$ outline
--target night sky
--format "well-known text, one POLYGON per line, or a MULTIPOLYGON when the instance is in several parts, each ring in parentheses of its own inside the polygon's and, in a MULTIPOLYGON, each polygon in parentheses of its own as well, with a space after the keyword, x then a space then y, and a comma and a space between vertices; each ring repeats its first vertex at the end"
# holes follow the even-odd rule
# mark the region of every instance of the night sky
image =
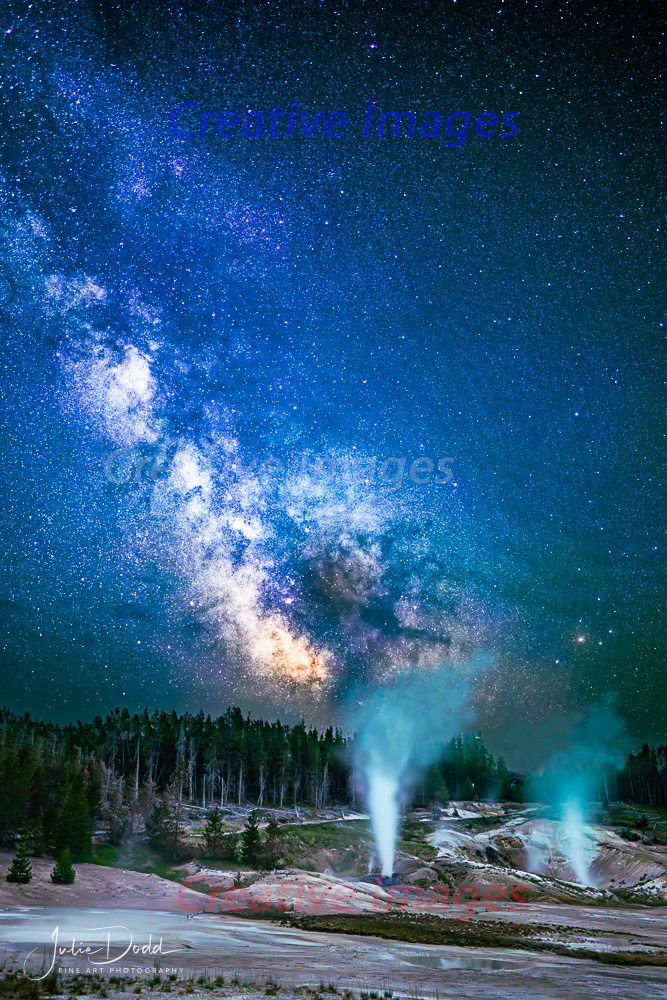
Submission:
POLYGON ((522 3, 216 3, 14 3, 1 10, 0 319, 2 325, 0 657, 2 704, 62 721, 91 717, 117 706, 220 712, 237 703, 267 717, 342 721, 350 693, 392 683, 404 672, 455 668, 481 654, 471 696, 478 728, 522 755, 522 733, 569 729, 602 708, 616 715, 628 739, 665 738, 663 190, 663 30, 660 4, 522 3), (270 136, 268 113, 293 103, 308 116, 325 113, 312 137, 285 135, 286 117, 270 136), (262 135, 217 136, 217 113, 266 114, 262 135), (517 135, 478 136, 473 125, 481 112, 516 112, 517 135), (391 135, 376 136, 378 111, 415 112, 415 133, 391 135), (445 145, 444 119, 456 111, 473 115, 466 141, 455 149, 445 145), (189 101, 177 128, 196 131, 202 112, 217 112, 202 136, 176 137, 168 125, 173 108, 189 101), (335 110, 349 116, 344 137, 327 137, 321 122, 335 110), (440 136, 418 134, 433 111, 443 116, 440 136), (370 137, 362 137, 366 106, 377 103, 370 137))

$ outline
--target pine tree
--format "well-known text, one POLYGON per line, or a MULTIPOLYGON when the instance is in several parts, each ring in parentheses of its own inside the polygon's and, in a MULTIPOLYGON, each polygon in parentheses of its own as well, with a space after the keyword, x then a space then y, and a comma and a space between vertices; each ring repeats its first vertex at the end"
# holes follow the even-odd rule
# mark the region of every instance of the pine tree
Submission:
POLYGON ((204 842, 206 855, 213 857, 218 853, 222 845, 225 832, 224 827, 224 822, 219 808, 215 807, 209 814, 204 827, 204 842))
POLYGON ((167 788, 162 800, 157 802, 151 814, 146 822, 146 830, 153 845, 168 852, 174 861, 182 855, 184 848, 182 840, 179 820, 180 804, 176 797, 173 788, 167 788))
POLYGON ((73 766, 66 775, 63 806, 59 818, 58 829, 56 835, 56 846, 60 849, 69 848, 75 860, 84 860, 90 857, 92 850, 92 827, 90 810, 86 794, 85 780, 82 770, 73 766))
POLYGON ((21 841, 18 846, 16 854, 11 864, 6 880, 11 883, 26 884, 30 882, 32 878, 32 870, 31 865, 27 857, 25 841, 21 841))
POLYGON ((44 835, 42 819, 40 817, 27 820, 23 826, 22 837, 26 845, 26 849, 30 849, 31 853, 38 854, 44 853, 45 844, 44 843, 44 835))
POLYGON ((146 830, 152 845, 168 850, 172 848, 177 834, 175 819, 166 801, 162 800, 156 803, 151 814, 146 822, 146 830))
POLYGON ((13 839, 13 835, 21 829, 25 812, 25 784, 22 788, 22 766, 14 747, 10 746, 0 753, 0 839, 13 839))
POLYGON ((256 868, 258 867, 261 844, 258 822, 257 810, 253 810, 249 815, 242 837, 244 861, 256 868))
POLYGON ((267 825, 265 839, 262 845, 259 858, 261 867, 267 870, 271 870, 276 868, 279 862, 282 851, 282 832, 276 820, 272 816, 267 825))
POLYGON ((73 884, 76 876, 76 872, 72 866, 69 849, 65 848, 58 856, 55 866, 51 875, 51 880, 54 884, 65 885, 73 884))
POLYGON ((449 794, 447 786, 440 769, 437 764, 433 764, 427 771, 424 778, 424 799, 426 803, 432 802, 436 802, 443 806, 448 804, 449 800, 449 794))

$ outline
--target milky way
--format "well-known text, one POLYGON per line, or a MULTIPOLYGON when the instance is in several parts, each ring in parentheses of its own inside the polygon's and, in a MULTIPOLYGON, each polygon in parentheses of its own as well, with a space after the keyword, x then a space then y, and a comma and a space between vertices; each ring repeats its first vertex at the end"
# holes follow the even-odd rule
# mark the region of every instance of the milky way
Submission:
POLYGON ((2 14, 1 313, 3 333, 1 663, 5 703, 63 719, 91 716, 119 704, 221 712, 232 702, 271 715, 339 720, 349 692, 394 682, 404 671, 462 665, 481 652, 486 665, 473 685, 477 725, 519 744, 522 725, 560 717, 576 721, 597 705, 615 711, 633 736, 654 735, 665 717, 664 614, 661 223, 660 48, 658 13, 612 13, 604 5, 499 3, 404 5, 290 4, 288 13, 260 4, 57 4, 16 4, 2 14), (240 114, 295 103, 309 116, 343 109, 350 120, 344 136, 241 137, 173 136, 168 117, 183 101, 240 114), (403 111, 516 111, 517 136, 447 148, 435 138, 361 134, 367 101, 403 111))

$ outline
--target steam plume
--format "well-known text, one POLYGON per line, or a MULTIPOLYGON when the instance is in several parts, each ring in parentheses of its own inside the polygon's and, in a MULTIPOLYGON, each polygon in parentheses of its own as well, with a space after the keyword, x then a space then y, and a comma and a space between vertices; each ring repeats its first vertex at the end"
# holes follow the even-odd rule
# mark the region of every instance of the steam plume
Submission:
POLYGON ((352 714, 357 736, 355 743, 355 770, 362 777, 366 802, 370 813, 373 833, 383 876, 392 876, 401 804, 407 802, 422 771, 440 755, 444 743, 471 723, 473 716, 470 704, 470 684, 473 675, 487 663, 487 658, 479 656, 468 664, 458 666, 448 663, 428 672, 412 668, 404 672, 391 684, 358 698, 352 714))

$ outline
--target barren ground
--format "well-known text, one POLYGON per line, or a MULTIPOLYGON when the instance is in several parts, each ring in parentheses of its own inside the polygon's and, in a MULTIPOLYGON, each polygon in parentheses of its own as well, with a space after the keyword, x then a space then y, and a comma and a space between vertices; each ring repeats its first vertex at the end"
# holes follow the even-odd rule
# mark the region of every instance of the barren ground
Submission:
MULTIPOLYGON (((279 996, 293 997, 298 986, 320 993, 320 984, 344 992, 404 995, 446 993, 451 998, 570 998, 590 995, 627 1000, 667 997, 665 966, 620 966, 523 947, 480 947, 470 943, 437 945, 383 939, 366 934, 324 933, 235 915, 223 906, 219 912, 206 912, 210 898, 157 876, 80 864, 75 884, 67 887, 52 886, 48 878, 53 863, 33 858, 34 881, 25 887, 0 882, 0 945, 4 951, 5 970, 26 968, 37 976, 48 968, 53 952, 55 927, 61 947, 70 948, 72 940, 101 948, 110 932, 109 964, 102 967, 109 996, 159 995, 155 987, 146 986, 158 963, 165 977, 174 968, 170 992, 190 991, 209 996, 212 991, 187 980, 205 970, 210 977, 222 974, 226 981, 212 990, 225 996, 264 996, 267 982, 280 983, 279 996), (153 948, 161 940, 162 953, 156 956, 132 955, 129 945, 142 949, 150 937, 153 948), (139 980, 124 991, 107 979, 114 974, 139 980)), ((491 927, 512 935, 517 925, 528 932, 527 943, 540 947, 587 948, 602 955, 630 951, 643 960, 667 961, 667 907, 616 908, 536 902, 492 912, 480 908, 467 920, 455 919, 447 912, 432 919, 449 932, 486 935, 491 927)), ((337 920, 369 914, 368 899, 384 898, 376 887, 331 876, 292 871, 272 874, 253 884, 255 893, 277 879, 283 884, 286 899, 307 887, 301 898, 311 899, 310 886, 318 900, 326 886, 344 887, 352 904, 349 912, 327 918, 337 920)), ((94 968, 95 956, 71 953, 71 949, 56 960, 65 977, 94 968)), ((311 906, 305 915, 325 920, 327 913, 311 906)), ((0 867, 9 863, 9 855, 0 855, 0 867)))

